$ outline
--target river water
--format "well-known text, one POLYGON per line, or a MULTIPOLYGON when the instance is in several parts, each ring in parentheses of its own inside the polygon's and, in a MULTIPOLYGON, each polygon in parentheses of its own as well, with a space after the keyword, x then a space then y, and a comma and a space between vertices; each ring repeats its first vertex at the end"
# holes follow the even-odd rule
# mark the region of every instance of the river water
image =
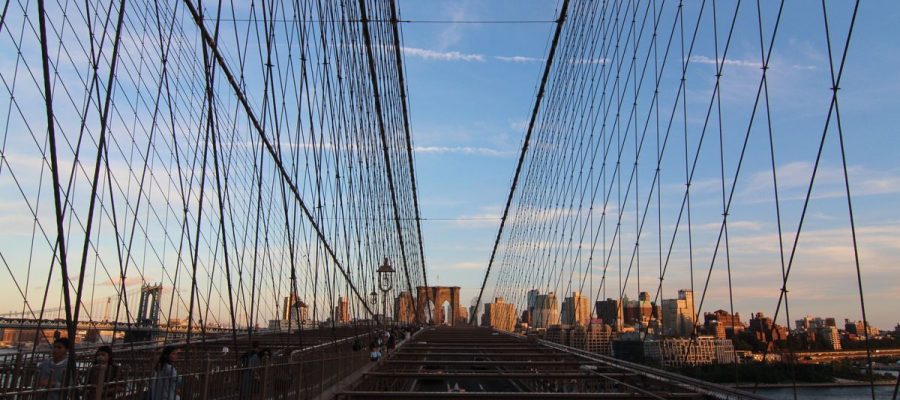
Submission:
MULTIPOLYGON (((863 400, 867 399, 871 400, 871 394, 870 387, 866 386, 855 386, 853 387, 817 387, 797 388, 797 399, 824 399, 863 400)), ((758 388, 756 393, 773 399, 784 400, 793 400, 793 388, 758 388)), ((885 399, 890 400, 893 394, 894 386, 876 386, 875 391, 876 399, 879 400, 885 399)))

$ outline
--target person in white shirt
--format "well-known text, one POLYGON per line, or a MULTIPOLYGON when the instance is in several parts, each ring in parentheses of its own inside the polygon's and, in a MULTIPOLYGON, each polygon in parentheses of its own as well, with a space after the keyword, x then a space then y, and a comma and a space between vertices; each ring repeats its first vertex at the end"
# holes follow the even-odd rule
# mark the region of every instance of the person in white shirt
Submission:
MULTIPOLYGON (((60 338, 55 340, 51 350, 51 358, 44 360, 38 364, 38 368, 36 388, 41 389, 58 389, 62 388, 68 362, 68 354, 71 343, 67 338, 60 338)), ((61 390, 47 392, 38 398, 47 400, 55 400, 61 398, 61 390)))

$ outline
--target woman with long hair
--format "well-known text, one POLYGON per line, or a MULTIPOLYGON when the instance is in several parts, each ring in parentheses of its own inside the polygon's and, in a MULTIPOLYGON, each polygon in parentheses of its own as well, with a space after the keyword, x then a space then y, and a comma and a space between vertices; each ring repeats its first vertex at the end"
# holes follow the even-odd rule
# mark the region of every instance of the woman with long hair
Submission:
POLYGON ((115 398, 119 388, 117 382, 119 375, 120 369, 118 365, 114 363, 112 348, 109 346, 100 346, 95 353, 94 363, 89 370, 86 383, 88 385, 85 398, 87 400, 102 400, 115 398))
POLYGON ((182 377, 179 376, 174 364, 179 360, 181 349, 178 347, 169 345, 164 348, 154 368, 154 374, 149 387, 149 400, 179 400, 181 395, 182 377))

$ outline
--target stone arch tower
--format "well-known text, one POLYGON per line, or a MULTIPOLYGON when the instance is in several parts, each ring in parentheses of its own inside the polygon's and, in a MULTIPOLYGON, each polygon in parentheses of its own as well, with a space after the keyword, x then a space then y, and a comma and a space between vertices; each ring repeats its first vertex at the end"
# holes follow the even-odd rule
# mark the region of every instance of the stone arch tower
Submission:
POLYGON ((449 325, 456 325, 461 317, 459 298, 460 287, 424 286, 417 286, 417 297, 418 321, 422 322, 426 321, 425 313, 429 312, 428 307, 428 300, 433 301, 434 309, 430 310, 432 314, 432 322, 443 321, 444 319, 442 304, 446 301, 450 303, 451 315, 449 319, 449 325))

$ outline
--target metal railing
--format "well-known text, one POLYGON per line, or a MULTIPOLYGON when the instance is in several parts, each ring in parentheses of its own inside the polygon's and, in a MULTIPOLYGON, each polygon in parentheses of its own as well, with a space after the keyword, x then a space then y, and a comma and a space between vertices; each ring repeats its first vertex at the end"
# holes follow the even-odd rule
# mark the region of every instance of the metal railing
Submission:
MULTIPOLYGON (((279 399, 283 398, 304 399, 316 397, 331 386, 370 362, 367 351, 351 344, 358 340, 364 340, 370 333, 365 333, 302 348, 262 358, 258 366, 251 367, 241 366, 240 357, 233 354, 229 356, 199 351, 187 352, 185 359, 175 364, 179 372, 179 385, 178 394, 181 399, 215 400, 224 399, 279 399)), ((23 353, 14 362, 0 369, 0 400, 87 398, 97 387, 86 381, 91 365, 82 359, 77 362, 75 377, 68 387, 48 389, 37 387, 37 367, 33 360, 26 361, 23 353)), ((157 398, 148 392, 155 378, 153 368, 155 358, 148 352, 136 362, 132 359, 130 364, 120 365, 117 380, 104 383, 104 399, 134 399, 157 398)))

